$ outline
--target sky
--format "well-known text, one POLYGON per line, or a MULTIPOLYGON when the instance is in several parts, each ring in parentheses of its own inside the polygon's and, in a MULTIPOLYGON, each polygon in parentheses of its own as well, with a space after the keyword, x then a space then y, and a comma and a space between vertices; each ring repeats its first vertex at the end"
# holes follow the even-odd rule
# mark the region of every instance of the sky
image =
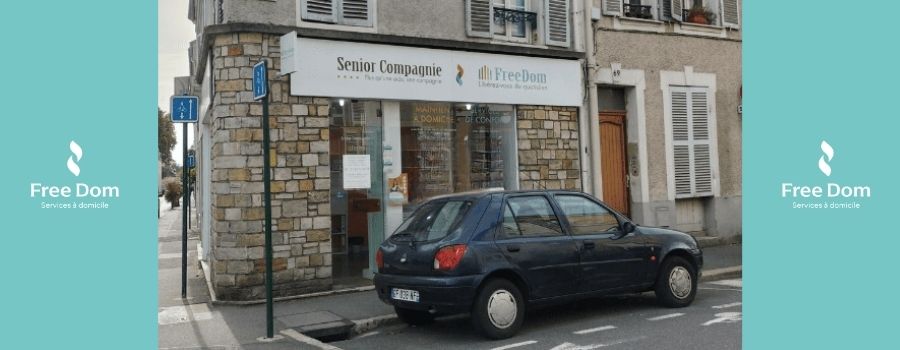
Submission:
MULTIPOLYGON (((188 51, 190 41, 195 39, 194 27, 192 22, 187 18, 188 0, 158 0, 158 106, 164 111, 170 111, 169 100, 173 93, 174 86, 173 79, 178 76, 187 76, 189 72, 188 51)), ((175 125, 176 136, 179 142, 172 151, 172 156, 178 164, 182 164, 182 125, 175 125)), ((193 136, 189 130, 188 141, 189 148, 192 143, 193 136)))

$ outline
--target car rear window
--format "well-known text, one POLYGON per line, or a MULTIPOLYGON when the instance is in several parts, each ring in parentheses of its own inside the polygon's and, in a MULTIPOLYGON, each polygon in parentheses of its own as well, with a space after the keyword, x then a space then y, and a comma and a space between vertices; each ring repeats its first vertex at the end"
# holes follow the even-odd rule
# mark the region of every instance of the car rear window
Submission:
POLYGON ((392 238, 401 239, 405 238, 420 241, 425 241, 443 238, 455 229, 465 216, 472 204, 470 201, 456 200, 430 202, 417 209, 410 217, 405 220, 392 236, 392 238))

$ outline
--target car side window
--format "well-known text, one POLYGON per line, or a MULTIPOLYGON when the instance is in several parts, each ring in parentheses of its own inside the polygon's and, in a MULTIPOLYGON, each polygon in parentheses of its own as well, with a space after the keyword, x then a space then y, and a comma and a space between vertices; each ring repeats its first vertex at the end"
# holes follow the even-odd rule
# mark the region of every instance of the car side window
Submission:
POLYGON ((558 219, 553 211, 548 200, 542 196, 522 196, 520 197, 513 197, 508 199, 508 206, 520 233, 523 236, 533 236, 562 235, 562 230, 558 219))
POLYGON ((570 224, 573 234, 578 235, 591 234, 615 231, 619 229, 619 224, 614 214, 602 206, 584 197, 571 195, 557 195, 555 197, 561 210, 570 224))
POLYGON ((506 237, 512 237, 519 236, 522 234, 517 223, 513 214, 508 204, 504 206, 503 229, 503 235, 506 237))

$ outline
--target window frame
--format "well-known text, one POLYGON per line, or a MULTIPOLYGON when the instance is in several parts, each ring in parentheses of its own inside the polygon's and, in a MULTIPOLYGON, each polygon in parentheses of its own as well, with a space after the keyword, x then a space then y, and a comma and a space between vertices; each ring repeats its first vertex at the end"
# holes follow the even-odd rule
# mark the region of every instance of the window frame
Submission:
POLYGON ((624 219, 620 214, 608 207, 603 203, 596 200, 590 197, 575 193, 557 193, 553 195, 555 202, 559 209, 566 224, 566 228, 570 235, 575 236, 585 236, 602 234, 605 235, 614 235, 622 232, 622 227, 624 219), (559 197, 571 197, 580 198, 597 205, 605 210, 616 219, 616 230, 597 232, 580 233, 575 230, 575 227, 586 227, 584 226, 577 226, 572 224, 559 202, 559 197))
POLYGON ((499 214, 499 220, 500 224, 495 232, 495 240, 512 240, 534 238, 546 238, 571 236, 569 232, 560 217, 560 213, 553 199, 543 193, 521 193, 523 194, 508 195, 503 198, 502 207, 499 214), (523 234, 515 212, 513 211, 509 202, 512 198, 537 197, 544 199, 550 208, 560 228, 560 234, 555 234, 527 235, 523 234), (519 229, 519 235, 515 236, 508 236, 505 232, 503 224, 506 208, 508 207, 519 229))
POLYGON ((304 13, 304 7, 306 4, 306 0, 298 0, 296 3, 296 16, 299 27, 322 29, 338 29, 350 31, 365 32, 375 32, 377 27, 377 0, 365 0, 368 2, 369 16, 367 23, 354 23, 355 20, 348 21, 343 18, 342 11, 343 0, 332 0, 333 4, 333 10, 334 22, 323 21, 305 18, 304 13))
POLYGON ((491 39, 507 42, 529 44, 534 44, 533 33, 534 32, 528 22, 523 22, 525 33, 523 37, 517 37, 512 34, 512 30, 515 23, 509 22, 504 23, 504 34, 499 34, 495 33, 496 29, 499 25, 493 21, 493 12, 498 6, 497 2, 503 2, 503 8, 510 9, 514 9, 524 11, 529 11, 531 0, 523 0, 524 5, 520 10, 516 4, 517 0, 491 0, 492 4, 491 23, 491 39))

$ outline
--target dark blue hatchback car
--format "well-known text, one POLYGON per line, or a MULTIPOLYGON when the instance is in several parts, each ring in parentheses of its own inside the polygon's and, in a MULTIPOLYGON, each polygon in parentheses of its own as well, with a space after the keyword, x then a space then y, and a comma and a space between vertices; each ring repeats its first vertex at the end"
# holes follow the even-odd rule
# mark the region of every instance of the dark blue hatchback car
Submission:
POLYGON ((378 269, 374 282, 380 299, 394 306, 399 317, 409 324, 421 324, 433 321, 435 315, 470 312, 474 328, 489 338, 499 339, 513 336, 523 324, 526 306, 601 295, 653 290, 662 304, 671 307, 688 306, 694 298, 703 258, 697 242, 689 235, 672 230, 639 226, 589 195, 571 191, 491 191, 457 194, 434 198, 421 205, 380 247, 376 254, 378 269))

